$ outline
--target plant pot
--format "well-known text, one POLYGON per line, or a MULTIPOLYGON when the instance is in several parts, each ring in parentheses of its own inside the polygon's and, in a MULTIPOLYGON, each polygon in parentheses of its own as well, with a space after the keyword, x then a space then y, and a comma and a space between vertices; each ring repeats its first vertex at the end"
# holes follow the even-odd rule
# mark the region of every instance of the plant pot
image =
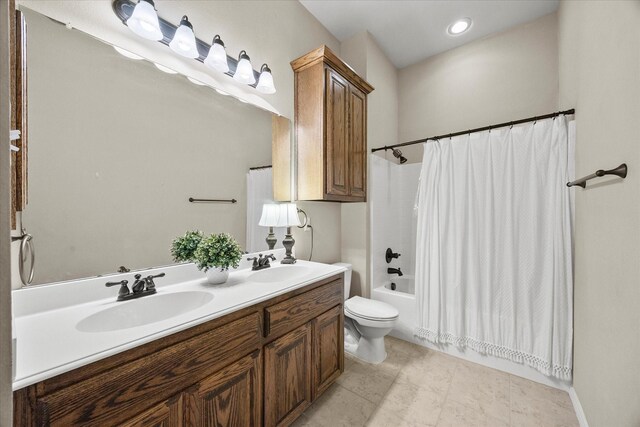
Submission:
POLYGON ((229 276, 229 269, 223 270, 219 268, 215 267, 207 270, 206 273, 207 278, 207 282, 211 284, 222 284, 226 282, 229 276))

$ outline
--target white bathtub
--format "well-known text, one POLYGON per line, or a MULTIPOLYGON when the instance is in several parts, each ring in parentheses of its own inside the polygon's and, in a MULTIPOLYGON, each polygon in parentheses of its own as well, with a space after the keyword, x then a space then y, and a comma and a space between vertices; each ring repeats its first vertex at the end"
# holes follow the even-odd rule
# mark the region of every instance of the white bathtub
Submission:
POLYGON ((415 280, 413 276, 405 275, 383 283, 373 289, 372 295, 372 299, 381 301, 390 304, 398 309, 399 313, 399 318, 395 328, 389 335, 410 341, 414 341, 413 334, 417 319, 416 312, 415 289, 415 280), (396 283, 396 290, 391 289, 391 283, 396 283))

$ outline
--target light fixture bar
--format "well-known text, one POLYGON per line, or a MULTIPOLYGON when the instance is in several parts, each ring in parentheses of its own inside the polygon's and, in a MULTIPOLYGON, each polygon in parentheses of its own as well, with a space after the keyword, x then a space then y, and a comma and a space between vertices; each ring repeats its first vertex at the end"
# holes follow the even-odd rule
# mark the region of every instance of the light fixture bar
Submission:
MULTIPOLYGON (((127 21, 132 14, 137 3, 131 0, 113 0, 112 6, 115 14, 125 26, 127 21)), ((158 16, 158 19, 163 38, 158 41, 168 47, 175 34, 178 27, 158 16)), ((203 64, 211 47, 211 45, 204 42, 196 37, 196 44, 199 54, 198 58, 193 58, 203 64)), ((236 58, 227 55, 227 59, 229 70, 225 74, 231 77, 235 74, 238 62, 236 58)), ((248 85, 255 88, 258 83, 260 73, 254 69, 255 83, 248 85)))

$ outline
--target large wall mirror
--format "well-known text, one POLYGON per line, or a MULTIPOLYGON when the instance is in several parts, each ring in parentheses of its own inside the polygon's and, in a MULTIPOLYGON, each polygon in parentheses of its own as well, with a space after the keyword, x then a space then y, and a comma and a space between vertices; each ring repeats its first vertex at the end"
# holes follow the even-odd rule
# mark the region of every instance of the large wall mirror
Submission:
POLYGON ((270 169, 249 169, 271 165, 273 120, 282 128, 282 118, 177 74, 169 74, 146 60, 130 59, 117 52, 114 47, 78 30, 69 30, 63 25, 21 6, 27 22, 29 144, 28 149, 28 203, 22 214, 22 224, 33 237, 37 254, 34 285, 115 273, 122 266, 132 270, 171 264, 170 242, 187 230, 198 229, 208 233, 229 232, 248 251, 266 250, 266 229, 256 228, 262 204, 272 195, 270 169), (190 198, 234 200, 237 203, 190 203, 190 198))

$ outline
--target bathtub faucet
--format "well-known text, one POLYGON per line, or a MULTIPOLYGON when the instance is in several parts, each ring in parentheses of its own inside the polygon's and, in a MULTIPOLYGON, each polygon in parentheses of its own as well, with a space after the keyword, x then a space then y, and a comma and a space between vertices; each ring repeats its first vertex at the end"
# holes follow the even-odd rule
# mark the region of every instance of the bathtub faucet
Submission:
POLYGON ((388 274, 398 274, 399 277, 403 276, 403 274, 400 268, 388 268, 387 271, 388 274))

